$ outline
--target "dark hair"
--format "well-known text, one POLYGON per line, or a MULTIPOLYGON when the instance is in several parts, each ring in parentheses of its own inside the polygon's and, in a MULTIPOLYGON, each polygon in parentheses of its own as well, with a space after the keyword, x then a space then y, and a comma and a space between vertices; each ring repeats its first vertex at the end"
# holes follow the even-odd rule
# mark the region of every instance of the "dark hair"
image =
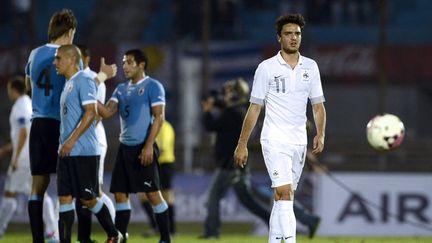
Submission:
POLYGON ((138 65, 143 62, 144 64, 144 70, 146 70, 148 65, 148 58, 145 52, 140 49, 132 49, 127 51, 126 51, 125 55, 131 55, 133 56, 135 61, 138 65))
POLYGON ((298 14, 291 14, 283 15, 278 18, 276 22, 276 27, 277 35, 280 37, 283 26, 289 23, 298 24, 300 27, 302 31, 306 23, 302 15, 297 13, 298 14))
POLYGON ((48 32, 48 38, 49 42, 57 40, 59 38, 72 29, 76 29, 77 25, 77 21, 71 9, 63 9, 63 10, 55 12, 53 16, 51 18, 49 23, 48 32))
POLYGON ((15 76, 9 80, 8 85, 9 85, 11 89, 15 90, 19 93, 22 94, 26 93, 26 87, 24 78, 21 76, 15 76))
POLYGON ((76 46, 80 49, 82 57, 83 58, 89 57, 90 55, 90 51, 88 47, 86 45, 82 44, 77 44, 76 46))

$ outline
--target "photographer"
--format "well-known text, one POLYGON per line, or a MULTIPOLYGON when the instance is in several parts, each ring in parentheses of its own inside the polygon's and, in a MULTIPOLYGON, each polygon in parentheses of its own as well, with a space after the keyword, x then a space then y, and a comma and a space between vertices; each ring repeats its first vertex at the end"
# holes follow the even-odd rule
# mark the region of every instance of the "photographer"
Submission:
POLYGON ((247 209, 260 218, 268 225, 270 215, 269 211, 263 208, 253 197, 251 191, 250 170, 248 167, 242 168, 234 166, 233 155, 242 126, 243 120, 247 110, 248 102, 249 86, 245 80, 239 79, 228 81, 223 85, 222 96, 219 100, 215 94, 203 101, 202 106, 204 114, 203 120, 206 130, 216 132, 216 137, 215 152, 217 164, 217 168, 214 173, 207 203, 207 216, 204 226, 204 234, 199 238, 208 239, 218 238, 220 233, 220 225, 219 204, 221 199, 230 187, 232 186, 239 200, 247 209), (215 109, 219 107, 219 112, 215 109), (218 113, 217 117, 214 113, 218 113))

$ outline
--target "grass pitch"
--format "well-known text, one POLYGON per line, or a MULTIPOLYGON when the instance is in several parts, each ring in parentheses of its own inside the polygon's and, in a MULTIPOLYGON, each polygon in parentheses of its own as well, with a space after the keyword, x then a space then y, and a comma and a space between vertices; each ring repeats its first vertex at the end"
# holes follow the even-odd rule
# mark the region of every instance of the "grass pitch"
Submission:
MULTIPOLYGON (((227 223, 223 224, 221 237, 217 240, 206 240, 198 239, 202 229, 202 225, 197 223, 192 223, 188 224, 178 224, 178 234, 173 237, 172 243, 203 243, 207 242, 224 243, 267 243, 267 236, 255 236, 250 233, 252 226, 251 224, 239 224, 227 223)), ((297 235, 297 243, 432 243, 432 237, 350 237, 316 237, 312 240, 302 235, 297 235)), ((11 224, 5 236, 0 241, 3 243, 31 243, 31 235, 29 225, 25 224, 11 224)), ((130 237, 127 243, 154 243, 158 242, 159 237, 154 237, 146 238, 141 235, 147 229, 147 225, 143 223, 134 223, 129 226, 130 237)), ((101 243, 105 242, 106 237, 97 223, 93 223, 94 229, 91 237, 101 243)), ((72 243, 77 236, 74 234, 72 243)), ((76 227, 73 232, 76 233, 76 227)))

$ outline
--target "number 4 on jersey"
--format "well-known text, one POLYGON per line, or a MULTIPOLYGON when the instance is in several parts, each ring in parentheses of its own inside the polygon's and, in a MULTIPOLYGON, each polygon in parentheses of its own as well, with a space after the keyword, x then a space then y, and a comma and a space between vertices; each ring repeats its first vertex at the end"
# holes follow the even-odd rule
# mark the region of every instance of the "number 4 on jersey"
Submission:
POLYGON ((46 97, 50 95, 50 90, 53 89, 53 85, 51 84, 50 73, 51 65, 47 65, 43 70, 39 76, 36 83, 38 88, 46 90, 45 91, 44 93, 46 97), (41 82, 44 80, 46 82, 41 82))

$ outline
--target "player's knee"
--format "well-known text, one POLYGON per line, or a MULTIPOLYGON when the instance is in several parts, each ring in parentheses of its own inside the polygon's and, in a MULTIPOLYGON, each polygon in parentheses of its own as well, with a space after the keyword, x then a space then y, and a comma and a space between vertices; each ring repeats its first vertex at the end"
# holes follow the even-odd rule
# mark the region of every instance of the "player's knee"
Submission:
POLYGON ((155 191, 157 192, 150 192, 146 193, 147 197, 149 201, 152 205, 156 205, 160 203, 164 200, 162 196, 160 191, 155 191))
POLYGON ((72 203, 73 199, 72 196, 59 196, 58 199, 59 203, 62 204, 68 204, 72 203))
POLYGON ((83 205, 85 205, 88 209, 89 207, 89 209, 94 207, 96 205, 97 201, 97 199, 95 198, 91 198, 93 199, 79 199, 83 205))
POLYGON ((287 184, 289 185, 285 185, 278 187, 276 187, 275 192, 275 200, 287 200, 291 201, 294 200, 294 192, 293 188, 291 184, 287 184))
POLYGON ((174 199, 173 192, 172 190, 163 190, 162 193, 163 198, 167 201, 168 204, 173 204, 174 199))
POLYGON ((116 203, 124 203, 128 201, 129 199, 128 195, 125 193, 114 193, 114 196, 116 203))

